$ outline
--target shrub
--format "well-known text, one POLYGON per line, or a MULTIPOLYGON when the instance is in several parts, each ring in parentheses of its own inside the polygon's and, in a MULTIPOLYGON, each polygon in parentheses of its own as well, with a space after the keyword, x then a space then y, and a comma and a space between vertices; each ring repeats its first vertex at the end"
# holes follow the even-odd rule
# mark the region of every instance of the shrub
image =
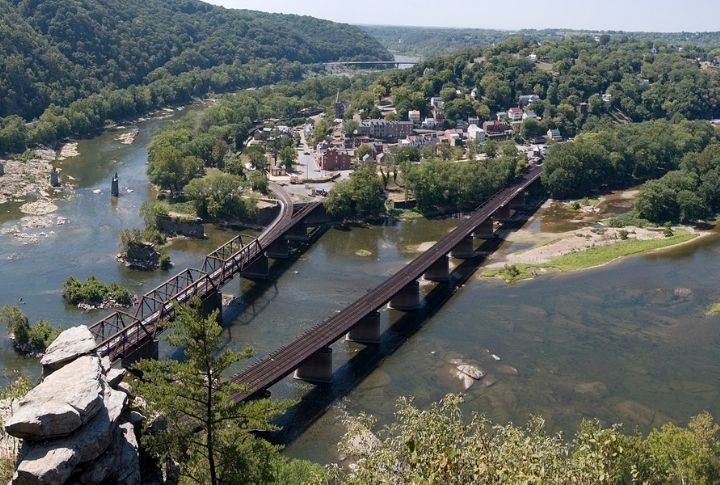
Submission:
POLYGON ((17 306, 11 306, 7 305, 0 308, 0 323, 4 323, 7 327, 10 334, 13 339, 13 345, 16 350, 24 354, 36 354, 44 351, 47 347, 57 336, 60 332, 52 327, 46 320, 39 320, 31 325, 28 319, 17 306))
POLYGON ((83 282, 71 276, 65 280, 62 296, 68 303, 76 305, 82 303, 93 305, 98 305, 108 300, 113 300, 122 305, 130 305, 132 301, 132 295, 128 289, 115 283, 107 285, 98 280, 93 276, 89 276, 85 282, 83 282))
POLYGON ((146 227, 158 229, 162 220, 168 218, 169 214, 169 206, 166 202, 157 200, 159 201, 149 201, 144 203, 140 209, 140 213, 145 221, 146 227))
POLYGON ((618 232, 618 234, 621 240, 627 240, 628 238, 628 231, 624 229, 620 229, 618 232))
POLYGON ((162 254, 160 260, 160 269, 166 271, 170 269, 171 269, 172 265, 171 257, 167 254, 162 254))

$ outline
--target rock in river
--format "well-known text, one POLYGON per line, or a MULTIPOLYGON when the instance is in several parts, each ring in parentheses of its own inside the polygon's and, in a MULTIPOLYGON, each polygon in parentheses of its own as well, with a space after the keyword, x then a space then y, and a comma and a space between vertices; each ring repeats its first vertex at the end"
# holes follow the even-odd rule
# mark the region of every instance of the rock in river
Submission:
POLYGON ((103 384, 101 380, 101 372, 100 359, 95 356, 83 356, 51 374, 43 382, 33 389, 20 401, 14 414, 5 424, 5 429, 10 435, 29 440, 41 440, 67 436, 91 419, 103 405, 103 384))

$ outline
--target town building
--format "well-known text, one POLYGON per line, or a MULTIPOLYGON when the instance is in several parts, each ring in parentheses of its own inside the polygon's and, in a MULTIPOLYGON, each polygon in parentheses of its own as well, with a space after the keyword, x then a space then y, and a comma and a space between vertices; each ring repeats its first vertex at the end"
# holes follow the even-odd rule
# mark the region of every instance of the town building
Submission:
POLYGON ((559 129, 555 128, 551 129, 549 129, 547 133, 547 139, 550 140, 557 142, 562 141, 563 139, 560 133, 559 129))
POLYGON ((480 118, 476 116, 474 117, 468 117, 467 124, 468 122, 468 126, 473 125, 480 125, 480 118))
POLYGON ((521 122, 523 118, 523 112, 522 108, 518 107, 513 107, 509 109, 508 108, 507 113, 508 119, 512 122, 521 122))
POLYGON ((476 124, 472 124, 468 127, 467 134, 467 138, 473 141, 478 144, 483 144, 485 141, 486 132, 476 124))
POLYGON ((362 121, 357 130, 358 135, 375 137, 376 138, 394 140, 400 139, 412 134, 414 126, 412 122, 408 121, 391 121, 379 119, 370 119, 362 121))
POLYGON ((399 146, 404 147, 408 146, 411 147, 421 147, 430 144, 436 144, 438 141, 437 135, 434 132, 433 134, 411 135, 399 141, 399 146))
POLYGON ((482 128, 485 132, 488 137, 502 136, 512 134, 513 132, 512 126, 510 124, 497 120, 487 121, 483 123, 482 128))
POLYGON ((437 124, 434 118, 432 118, 426 117, 421 124, 422 128, 427 129, 431 129, 431 130, 436 128, 437 124))
POLYGON ((420 124, 421 120, 421 114, 419 110, 410 110, 408 113, 408 120, 414 124, 420 124))
POLYGON ((437 96, 430 98, 430 103, 432 107, 437 108, 442 108, 444 104, 441 97, 437 96))
POLYGON ((520 95, 519 98, 519 102, 520 106, 526 106, 532 103, 533 102, 537 101, 541 98, 536 94, 530 94, 528 95, 520 95))
POLYGON ((480 93, 478 88, 476 87, 472 89, 470 94, 471 98, 476 99, 477 99, 480 97, 480 93))
POLYGON ((537 115, 533 110, 525 109, 522 118, 523 122, 524 121, 528 119, 538 119, 537 115))
POLYGON ((612 100, 612 94, 608 93, 604 93, 603 95, 602 93, 602 101, 605 103, 610 103, 612 100))
POLYGON ((352 166, 352 157, 349 152, 332 147, 321 152, 319 162, 321 170, 331 171, 346 170, 350 170, 352 166))
POLYGON ((527 56, 528 60, 529 60, 534 63, 535 62, 537 62, 538 58, 536 54, 533 53, 527 56))
POLYGON ((344 117, 345 110, 345 106, 341 99, 340 98, 340 91, 338 90, 336 95, 335 106, 335 119, 343 119, 344 117))
POLYGON ((584 115, 582 114, 587 114, 588 110, 588 103, 586 102, 580 102, 578 105, 577 109, 579 114, 584 115))

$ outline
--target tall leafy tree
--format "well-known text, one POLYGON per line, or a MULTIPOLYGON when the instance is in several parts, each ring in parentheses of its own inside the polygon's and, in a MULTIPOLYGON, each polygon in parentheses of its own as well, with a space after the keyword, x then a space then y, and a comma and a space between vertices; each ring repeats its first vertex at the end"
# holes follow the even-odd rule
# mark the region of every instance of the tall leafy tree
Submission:
POLYGON ((236 403, 232 396, 243 389, 223 375, 235 363, 252 355, 250 347, 238 352, 223 348, 222 330, 218 322, 218 311, 203 317, 198 299, 187 306, 177 306, 175 321, 169 324, 171 333, 166 337, 169 344, 183 349, 185 360, 142 360, 137 367, 143 374, 136 391, 147 400, 150 413, 162 416, 164 425, 161 431, 144 433, 144 444, 162 458, 174 460, 179 463, 182 477, 192 482, 216 484, 225 483, 272 483, 279 458, 277 454, 278 449, 267 442, 252 435, 251 431, 274 429, 269 421, 284 410, 288 403, 262 399, 236 403))

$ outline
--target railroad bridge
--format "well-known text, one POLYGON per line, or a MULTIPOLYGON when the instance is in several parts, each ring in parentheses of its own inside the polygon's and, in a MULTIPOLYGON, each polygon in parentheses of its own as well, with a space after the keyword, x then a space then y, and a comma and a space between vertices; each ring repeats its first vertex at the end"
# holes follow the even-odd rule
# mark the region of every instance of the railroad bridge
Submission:
POLYGON ((119 359, 128 362, 145 357, 157 357, 158 347, 158 336, 163 330, 162 321, 174 319, 174 303, 184 303, 196 296, 201 299, 203 311, 208 314, 216 309, 222 310, 222 287, 236 276, 252 279, 266 279, 269 274, 269 259, 284 259, 290 257, 294 247, 314 239, 326 219, 323 205, 317 202, 305 204, 293 204, 290 195, 278 184, 270 183, 269 187, 279 200, 280 212, 270 225, 257 237, 239 235, 207 255, 200 269, 187 268, 143 295, 133 313, 115 311, 89 327, 97 343, 96 352, 114 361, 119 359))
POLYGON ((245 400, 261 393, 293 372, 296 378, 315 383, 326 383, 332 380, 332 349, 330 345, 344 337, 348 340, 370 345, 380 341, 380 309, 387 304, 391 308, 403 311, 411 311, 422 307, 419 278, 437 282, 450 281, 450 257, 465 259, 475 257, 474 240, 494 238, 494 220, 502 221, 510 219, 512 211, 525 207, 528 189, 539 180, 543 167, 534 167, 517 178, 511 185, 495 194, 477 208, 475 212, 433 246, 386 280, 337 314, 314 326, 289 343, 234 376, 232 380, 244 389, 232 396, 237 401, 245 400))

